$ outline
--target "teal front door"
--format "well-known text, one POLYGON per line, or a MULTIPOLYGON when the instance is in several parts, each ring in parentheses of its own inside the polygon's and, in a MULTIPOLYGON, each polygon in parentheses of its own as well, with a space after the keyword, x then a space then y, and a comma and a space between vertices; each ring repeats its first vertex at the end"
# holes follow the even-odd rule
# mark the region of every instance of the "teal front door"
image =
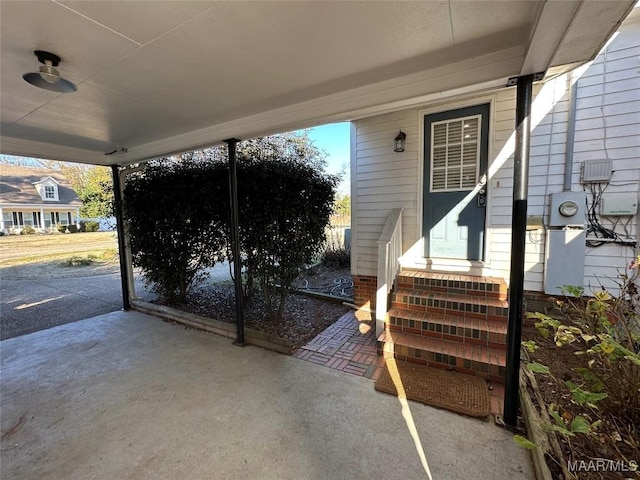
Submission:
POLYGON ((426 257, 474 260, 482 260, 485 224, 486 179, 488 155, 489 103, 477 106, 449 111, 424 116, 424 146, 425 150, 423 210, 423 233, 426 257))

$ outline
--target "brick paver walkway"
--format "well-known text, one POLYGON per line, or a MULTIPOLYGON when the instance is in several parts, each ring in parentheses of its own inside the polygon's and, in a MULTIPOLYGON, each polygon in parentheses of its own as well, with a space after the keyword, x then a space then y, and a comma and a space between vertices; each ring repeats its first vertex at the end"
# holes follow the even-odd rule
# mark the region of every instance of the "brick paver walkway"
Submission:
MULTIPOLYGON (((341 317, 333 324, 318 335, 308 344, 300 348, 294 353, 294 357, 348 373, 369 378, 376 381, 384 364, 384 358, 376 354, 375 322, 367 319, 359 320, 355 312, 349 312, 341 317)), ((504 392, 504 386, 494 383, 490 392, 491 406, 491 413, 495 415, 502 415, 504 392)))
POLYGON ((348 312, 317 336, 308 344, 302 347, 294 353, 294 357, 339 370, 352 374, 373 379, 377 379, 384 361, 382 357, 378 357, 376 351, 376 343, 374 322, 370 320, 358 320, 354 312, 348 312))

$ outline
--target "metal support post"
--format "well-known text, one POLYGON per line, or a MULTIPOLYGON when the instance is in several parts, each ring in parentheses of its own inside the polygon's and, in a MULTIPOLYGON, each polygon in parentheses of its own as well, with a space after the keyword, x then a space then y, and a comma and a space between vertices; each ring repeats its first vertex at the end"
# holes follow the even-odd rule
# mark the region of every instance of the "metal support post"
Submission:
POLYGON ((232 253, 234 269, 237 337, 234 344, 241 346, 244 345, 244 333, 243 300, 241 269, 240 243, 239 236, 239 226, 238 203, 236 163, 236 147, 238 140, 233 138, 224 141, 228 144, 229 162, 230 209, 231 211, 231 231, 232 253))
POLYGON ((530 143, 530 119, 532 100, 532 87, 535 75, 528 75, 517 78, 516 129, 514 160, 514 171, 510 279, 508 300, 509 308, 505 378, 504 421, 506 425, 513 427, 517 426, 517 419, 519 400, 519 378, 522 320, 524 283, 528 185, 528 178, 530 143))

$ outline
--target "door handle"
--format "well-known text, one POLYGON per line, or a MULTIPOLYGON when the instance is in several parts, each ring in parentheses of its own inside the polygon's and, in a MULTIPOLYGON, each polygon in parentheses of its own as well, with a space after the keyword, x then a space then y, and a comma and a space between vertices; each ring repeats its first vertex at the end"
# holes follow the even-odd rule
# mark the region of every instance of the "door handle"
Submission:
POLYGON ((480 207, 485 207, 486 205, 486 190, 485 188, 481 188, 478 192, 477 199, 477 206, 480 207))

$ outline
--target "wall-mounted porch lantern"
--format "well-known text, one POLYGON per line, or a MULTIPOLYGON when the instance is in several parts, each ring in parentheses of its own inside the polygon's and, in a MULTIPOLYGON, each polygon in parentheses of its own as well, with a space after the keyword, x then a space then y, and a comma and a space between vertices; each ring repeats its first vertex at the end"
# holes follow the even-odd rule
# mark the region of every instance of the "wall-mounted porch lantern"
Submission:
POLYGON ((404 152, 405 150, 405 146, 406 134, 400 130, 398 135, 395 137, 394 141, 395 143, 394 152, 404 152))

